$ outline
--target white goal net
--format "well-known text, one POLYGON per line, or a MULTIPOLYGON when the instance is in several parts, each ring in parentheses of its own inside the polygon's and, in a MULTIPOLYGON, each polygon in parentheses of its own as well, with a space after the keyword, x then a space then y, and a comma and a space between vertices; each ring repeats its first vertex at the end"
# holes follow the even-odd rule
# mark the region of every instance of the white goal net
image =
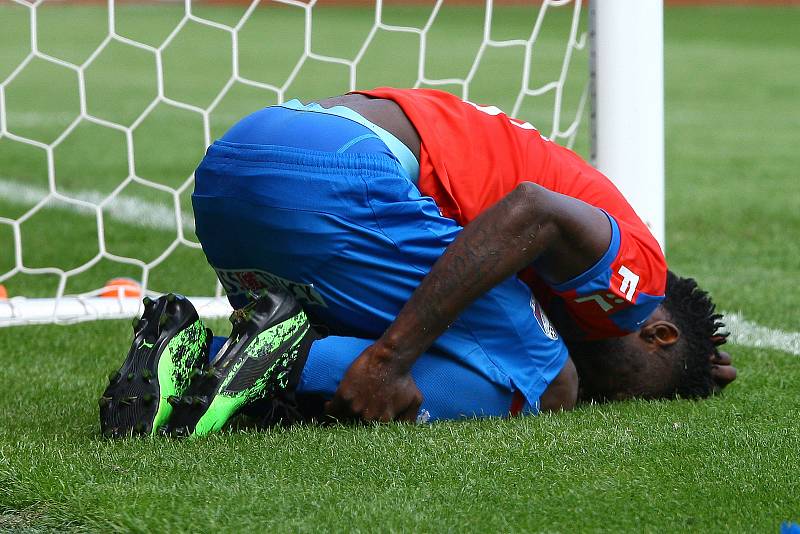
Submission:
POLYGON ((174 290, 191 296, 205 316, 229 313, 220 288, 206 262, 194 233, 191 205, 193 170, 208 145, 239 118, 262 107, 294 98, 308 101, 353 90, 384 85, 439 88, 480 103, 491 104, 532 123, 550 138, 588 154, 588 135, 577 136, 588 98, 587 10, 580 0, 494 2, 396 1, 352 2, 275 0, 240 3, 138 3, 1 0, 0 15, 0 325, 74 321, 137 314, 141 297, 174 290))

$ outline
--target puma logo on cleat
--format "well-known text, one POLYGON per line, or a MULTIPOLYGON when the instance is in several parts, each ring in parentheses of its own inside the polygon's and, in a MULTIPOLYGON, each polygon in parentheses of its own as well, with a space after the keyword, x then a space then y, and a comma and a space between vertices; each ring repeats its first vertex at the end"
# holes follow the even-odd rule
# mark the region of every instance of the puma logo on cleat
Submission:
POLYGON ((138 349, 141 349, 143 347, 150 349, 154 347, 154 345, 153 343, 149 343, 145 340, 142 340, 139 346, 138 345, 138 349))

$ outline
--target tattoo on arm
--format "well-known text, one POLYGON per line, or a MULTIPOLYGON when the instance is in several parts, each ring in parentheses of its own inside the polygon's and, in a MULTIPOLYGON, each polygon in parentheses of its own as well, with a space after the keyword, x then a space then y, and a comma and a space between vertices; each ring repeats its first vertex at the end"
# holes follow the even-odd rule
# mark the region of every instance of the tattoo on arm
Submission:
POLYGON ((415 359, 457 318, 458 314, 477 298, 503 280, 530 264, 547 245, 547 233, 542 225, 542 219, 536 215, 536 208, 526 196, 512 192, 469 224, 448 247, 413 294, 383 337, 383 341, 391 348, 400 366, 409 368, 415 359))

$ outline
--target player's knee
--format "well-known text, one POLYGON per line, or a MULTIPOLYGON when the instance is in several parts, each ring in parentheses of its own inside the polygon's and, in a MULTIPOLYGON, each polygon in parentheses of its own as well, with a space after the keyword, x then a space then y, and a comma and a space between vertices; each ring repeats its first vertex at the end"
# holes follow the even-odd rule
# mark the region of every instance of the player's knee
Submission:
POLYGON ((566 363, 559 374, 549 385, 540 398, 540 411, 551 411, 570 410, 574 408, 577 402, 578 390, 578 374, 575 365, 569 357, 566 363))

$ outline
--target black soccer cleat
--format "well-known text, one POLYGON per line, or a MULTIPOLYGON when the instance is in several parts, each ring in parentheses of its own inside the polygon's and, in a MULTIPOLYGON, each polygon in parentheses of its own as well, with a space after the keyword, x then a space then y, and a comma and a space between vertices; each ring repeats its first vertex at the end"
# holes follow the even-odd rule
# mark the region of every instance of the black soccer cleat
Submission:
POLYGON ((194 436, 201 436, 220 430, 233 415, 264 400, 269 400, 290 393, 296 385, 312 343, 319 337, 311 326, 304 311, 294 298, 286 293, 261 295, 244 308, 234 312, 231 317, 233 327, 231 335, 215 359, 207 384, 216 382, 210 396, 207 390, 192 398, 192 405, 203 414, 199 419, 182 426, 170 424, 176 434, 194 436))
POLYGON ((174 407, 167 401, 170 397, 183 395, 189 387, 192 374, 206 363, 211 341, 211 332, 204 325, 193 306, 185 297, 171 293, 154 300, 144 298, 144 312, 141 318, 133 320, 134 338, 127 357, 120 369, 109 376, 109 383, 99 401, 101 433, 107 437, 121 437, 135 435, 156 435, 169 420, 174 407))

